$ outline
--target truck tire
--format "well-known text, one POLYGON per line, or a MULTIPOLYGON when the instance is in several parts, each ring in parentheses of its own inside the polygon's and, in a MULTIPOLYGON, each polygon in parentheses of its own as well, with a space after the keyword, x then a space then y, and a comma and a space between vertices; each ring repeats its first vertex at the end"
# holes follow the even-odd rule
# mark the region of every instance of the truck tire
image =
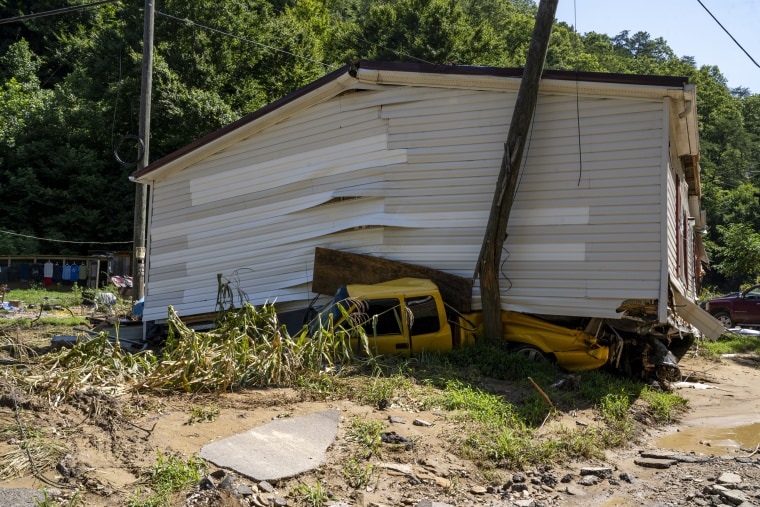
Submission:
POLYGON ((519 354, 527 358, 532 362, 538 363, 542 363, 549 362, 549 359, 545 353, 536 347, 529 345, 520 344, 516 346, 512 349, 512 353, 519 354))
POLYGON ((719 312, 713 315, 713 316, 724 325, 724 327, 728 329, 732 328, 734 324, 729 313, 727 312, 719 312))

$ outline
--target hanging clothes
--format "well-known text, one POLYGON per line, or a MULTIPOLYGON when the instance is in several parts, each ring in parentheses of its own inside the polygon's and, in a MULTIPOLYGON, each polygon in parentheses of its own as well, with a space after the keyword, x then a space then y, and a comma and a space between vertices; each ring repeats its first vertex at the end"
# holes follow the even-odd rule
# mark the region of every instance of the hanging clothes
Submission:
POLYGON ((43 266, 43 283, 46 287, 52 285, 53 278, 54 266, 52 262, 48 260, 43 266))
POLYGON ((53 271, 53 281, 54 283, 58 283, 62 280, 62 276, 63 266, 57 263, 57 262, 54 264, 53 271))
POLYGON ((62 280, 66 281, 70 281, 71 279, 71 267, 68 263, 64 263, 62 270, 62 280))

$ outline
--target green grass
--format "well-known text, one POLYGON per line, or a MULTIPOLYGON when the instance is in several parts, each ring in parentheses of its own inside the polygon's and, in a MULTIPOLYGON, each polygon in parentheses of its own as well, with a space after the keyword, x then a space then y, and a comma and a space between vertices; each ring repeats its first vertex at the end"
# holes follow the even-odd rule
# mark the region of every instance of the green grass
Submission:
POLYGON ((301 483, 294 489, 294 496, 299 500, 300 504, 315 507, 321 507, 326 505, 329 500, 329 495, 318 479, 315 484, 311 485, 305 483, 301 483))
MULTIPOLYGON (((12 289, 6 293, 4 301, 18 300, 22 302, 22 308, 30 312, 38 311, 44 307, 46 313, 52 309, 60 309, 57 311, 72 311, 80 308, 84 305, 90 313, 91 302, 97 292, 111 292, 117 296, 117 303, 114 309, 118 315, 127 315, 131 314, 132 299, 124 299, 120 297, 118 288, 113 285, 104 286, 96 290, 77 286, 68 286, 56 285, 48 287, 35 285, 27 289, 12 289)), ((8 311, 0 311, 0 322, 4 315, 8 315, 8 311)), ((78 322, 87 322, 85 316, 81 316, 78 322)), ((78 316, 71 314, 72 320, 78 316)))
MULTIPOLYGON (((347 399, 365 406, 391 405, 408 411, 439 410, 458 428, 448 434, 448 451, 476 462, 486 474, 505 468, 518 469, 554 462, 599 458, 607 448, 624 445, 635 439, 637 415, 645 411, 655 423, 670 423, 685 407, 685 401, 676 395, 652 391, 646 385, 597 370, 574 374, 570 390, 551 386, 568 375, 550 363, 534 363, 522 356, 489 344, 481 343, 445 354, 432 354, 404 359, 353 355, 342 329, 323 329, 315 340, 288 336, 270 305, 258 308, 247 305, 220 320, 217 328, 206 333, 187 329, 170 309, 170 337, 158 355, 149 350, 129 354, 104 333, 73 347, 26 359, 30 363, 40 363, 17 377, 19 382, 52 399, 64 398, 86 384, 92 387, 160 393, 173 391, 216 392, 242 387, 288 386, 301 388, 317 399, 347 399), (593 425, 567 428, 551 426, 557 413, 591 408, 598 415, 593 425), (533 379, 554 406, 550 406, 529 379, 533 379)), ((354 418, 346 432, 355 449, 341 472, 349 487, 366 487, 374 472, 368 460, 383 453, 380 435, 385 429, 383 422, 354 418)), ((184 463, 159 455, 159 463, 153 471, 151 485, 155 493, 147 497, 135 492, 130 507, 154 507, 163 505, 165 492, 175 487, 161 486, 158 477, 169 476, 168 483, 183 482, 176 478, 199 467, 192 461, 184 463)), ((190 416, 190 423, 212 420, 218 415, 218 406, 197 406, 190 416)))
POLYGON ((740 353, 753 353, 760 354, 760 336, 751 336, 734 333, 725 333, 715 341, 703 340, 699 345, 700 350, 706 352, 708 355, 717 357, 723 354, 740 353))
POLYGON ((358 446, 360 455, 366 459, 373 455, 377 456, 381 455, 381 433, 385 430, 385 425, 378 421, 355 418, 352 418, 350 426, 347 431, 347 440, 355 442, 358 446))
POLYGON ((164 456, 159 450, 157 463, 150 468, 147 474, 152 493, 147 495, 138 490, 127 500, 127 507, 169 507, 172 503, 172 494, 189 489, 196 485, 207 471, 207 465, 203 460, 192 457, 185 460, 172 456, 164 456))
POLYGON ((350 458, 344 465, 342 469, 342 473, 349 486, 355 489, 363 489, 369 485, 374 475, 375 470, 373 465, 369 463, 364 463, 360 460, 355 458, 350 458))
POLYGON ((675 394, 657 391, 647 386, 641 392, 641 400, 648 405, 648 411, 657 423, 670 423, 676 420, 688 407, 688 400, 675 394))
POLYGON ((193 425, 196 423, 211 422, 217 419, 221 412, 220 407, 213 403, 208 404, 193 406, 190 416, 188 420, 185 424, 189 425, 193 425))
POLYGON ((43 496, 42 500, 35 498, 34 501, 38 507, 77 507, 84 505, 79 495, 79 491, 75 492, 73 496, 64 503, 59 503, 53 499, 48 496, 48 492, 46 488, 42 488, 41 492, 43 496))

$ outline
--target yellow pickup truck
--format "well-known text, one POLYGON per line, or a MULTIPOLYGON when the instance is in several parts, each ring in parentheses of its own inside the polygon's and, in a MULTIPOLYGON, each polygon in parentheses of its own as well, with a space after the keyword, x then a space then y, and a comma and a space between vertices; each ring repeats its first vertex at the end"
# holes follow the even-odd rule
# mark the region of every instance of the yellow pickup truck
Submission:
MULTIPOLYGON (((365 331, 372 354, 414 355, 426 351, 445 351, 473 342, 481 330, 482 315, 478 312, 459 314, 446 306, 435 283, 427 279, 402 278, 386 282, 369 285, 351 284, 341 287, 332 300, 319 312, 320 318, 316 321, 324 324, 331 319, 333 323, 345 325, 348 318, 352 326, 359 326, 365 331)), ((503 337, 514 351, 523 354, 536 361, 552 360, 565 370, 574 371, 594 369, 605 365, 610 357, 610 349, 607 345, 599 343, 595 337, 582 331, 567 328, 524 314, 502 311, 503 337)))

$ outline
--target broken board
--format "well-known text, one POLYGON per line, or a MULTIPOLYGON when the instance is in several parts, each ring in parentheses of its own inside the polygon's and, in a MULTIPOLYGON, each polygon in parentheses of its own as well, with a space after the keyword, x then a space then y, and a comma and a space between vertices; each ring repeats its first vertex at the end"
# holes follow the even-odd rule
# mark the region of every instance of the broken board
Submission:
POLYGON ((444 301, 458 311, 464 313, 471 312, 472 280, 427 267, 395 261, 369 255, 358 254, 317 247, 315 253, 312 287, 312 291, 319 294, 332 295, 343 285, 352 284, 372 284, 385 282, 400 278, 409 277, 430 279, 437 285, 444 301))

